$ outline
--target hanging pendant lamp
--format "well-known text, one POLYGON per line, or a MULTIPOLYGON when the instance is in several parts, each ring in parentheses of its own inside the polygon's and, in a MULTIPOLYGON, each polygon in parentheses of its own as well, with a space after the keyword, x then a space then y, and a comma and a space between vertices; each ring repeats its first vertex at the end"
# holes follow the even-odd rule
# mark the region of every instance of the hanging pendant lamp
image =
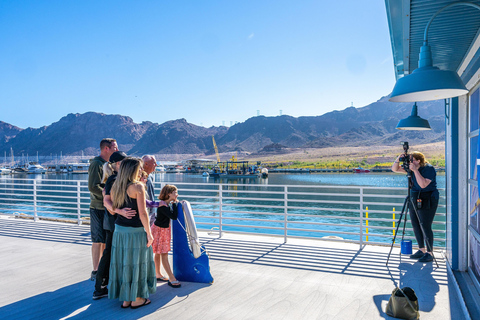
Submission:
POLYGON ((431 24, 434 19, 439 13, 448 8, 454 6, 463 5, 473 7, 480 10, 480 6, 476 4, 468 2, 455 2, 447 5, 436 12, 428 22, 425 28, 423 44, 420 49, 419 62, 419 67, 410 74, 398 79, 391 94, 389 101, 396 102, 411 102, 436 100, 450 98, 459 96, 469 93, 463 82, 455 71, 447 70, 442 70, 433 66, 431 49, 428 43, 428 31, 431 24))
POLYGON ((428 121, 418 116, 417 104, 415 103, 413 107, 412 108, 412 112, 410 116, 404 119, 400 120, 396 127, 396 129, 403 130, 431 130, 431 128, 428 121))
POLYGON ((426 101, 444 99, 459 96, 469 92, 456 72, 448 70, 442 70, 432 65, 432 56, 430 46, 425 43, 420 50, 419 68, 415 69, 412 73, 397 80, 389 100, 393 102, 407 102, 426 101))

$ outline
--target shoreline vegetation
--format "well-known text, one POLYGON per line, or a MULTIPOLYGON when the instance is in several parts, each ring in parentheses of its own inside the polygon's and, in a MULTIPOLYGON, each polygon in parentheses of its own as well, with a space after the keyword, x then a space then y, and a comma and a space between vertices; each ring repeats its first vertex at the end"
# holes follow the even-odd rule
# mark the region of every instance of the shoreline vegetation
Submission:
MULTIPOLYGON (((403 148, 400 142, 398 146, 380 146, 376 145, 366 146, 344 147, 312 148, 285 148, 278 152, 266 152, 250 153, 242 151, 220 153, 219 155, 222 162, 229 161, 234 157, 239 161, 249 161, 251 165, 261 161, 263 167, 279 169, 352 169, 360 167, 367 169, 390 169, 393 162, 398 155, 403 152, 403 148)), ((409 152, 418 151, 424 153, 430 164, 437 168, 445 169, 445 143, 443 141, 428 144, 414 145, 410 147, 409 152)), ((216 162, 216 154, 154 154, 159 162, 181 162, 190 159, 206 159, 216 162)), ((61 158, 40 156, 40 164, 68 163, 74 163, 82 161, 87 161, 94 156, 87 156, 69 155, 61 158)), ((8 159, 5 159, 4 165, 8 165, 8 159)))
MULTIPOLYGON (((400 143, 399 146, 369 146, 326 148, 308 148, 290 149, 281 153, 259 154, 237 154, 238 159, 247 160, 252 162, 257 161, 261 161, 262 165, 269 168, 308 169, 350 169, 361 167, 371 169, 377 168, 382 169, 389 169, 397 156, 404 151, 400 143)), ((418 151, 422 152, 426 157, 429 163, 438 168, 445 168, 445 142, 437 142, 434 143, 410 146, 409 152, 418 151)))

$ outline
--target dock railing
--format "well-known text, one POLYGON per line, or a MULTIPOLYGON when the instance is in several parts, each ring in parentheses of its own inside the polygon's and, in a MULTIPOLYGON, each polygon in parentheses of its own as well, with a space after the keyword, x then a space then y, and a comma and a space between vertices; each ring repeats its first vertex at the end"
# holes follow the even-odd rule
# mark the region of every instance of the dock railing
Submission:
MULTIPOLYGON (((218 183, 198 183, 174 182, 179 189, 179 199, 189 201, 192 206, 198 230, 216 234, 220 237, 225 233, 261 234, 282 237, 286 243, 289 238, 308 238, 350 242, 362 244, 390 244, 406 197, 407 188, 386 188, 355 186, 311 185, 281 185, 218 183)), ((86 180, 62 180, 44 179, 38 180, 3 177, 0 181, 0 214, 16 216, 34 219, 50 219, 73 222, 80 224, 89 222, 89 208, 90 198, 86 180)), ((440 202, 434 222, 435 247, 445 247, 445 190, 440 190, 440 202)), ((407 219, 405 239, 415 239, 408 219, 407 219)), ((166 182, 156 182, 155 186, 157 195, 166 182)), ((396 243, 402 238, 403 220, 396 243)))

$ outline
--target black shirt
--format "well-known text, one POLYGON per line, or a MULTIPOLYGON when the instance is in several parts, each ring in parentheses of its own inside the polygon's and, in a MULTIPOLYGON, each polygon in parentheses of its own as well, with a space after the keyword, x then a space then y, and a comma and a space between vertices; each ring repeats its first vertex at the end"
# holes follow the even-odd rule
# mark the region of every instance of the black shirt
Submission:
POLYGON ((431 180, 430 184, 426 187, 422 189, 416 180, 415 174, 412 171, 412 179, 413 185, 411 191, 417 193, 430 193, 431 191, 431 196, 437 198, 435 199, 439 199, 439 193, 437 188, 436 177, 436 173, 435 169, 432 165, 428 164, 424 166, 419 168, 419 173, 426 179, 427 179, 431 180))
POLYGON ((157 214, 155 222, 155 225, 161 228, 168 228, 170 223, 170 219, 176 220, 178 216, 178 208, 177 203, 171 203, 171 207, 169 206, 159 206, 157 209, 157 214))
MULTIPOLYGON (((111 231, 113 232, 115 227, 115 223, 117 215, 112 215, 106 208, 105 211, 103 225, 103 229, 111 231)), ((114 172, 107 180, 105 184, 105 195, 110 195, 111 190, 114 183, 117 177, 117 172, 114 172)))
POLYGON ((124 205, 120 208, 131 208, 131 209, 136 211, 136 214, 130 219, 128 219, 120 215, 118 215, 118 216, 115 223, 120 226, 129 227, 143 227, 143 225, 140 219, 139 213, 138 210, 137 199, 130 198, 127 193, 124 205))

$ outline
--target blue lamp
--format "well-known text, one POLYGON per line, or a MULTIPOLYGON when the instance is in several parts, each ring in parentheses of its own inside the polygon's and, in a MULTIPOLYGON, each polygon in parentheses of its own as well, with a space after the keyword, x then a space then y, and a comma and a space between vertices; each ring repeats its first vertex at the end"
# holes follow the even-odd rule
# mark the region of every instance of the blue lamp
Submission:
POLYGON ((454 2, 438 10, 428 22, 425 29, 423 44, 420 49, 419 62, 419 67, 410 74, 398 79, 391 94, 389 101, 396 102, 410 102, 436 100, 450 98, 466 94, 469 92, 463 82, 455 71, 443 70, 433 66, 431 49, 428 43, 428 30, 433 19, 442 11, 452 6, 461 5, 469 6, 480 9, 480 6, 467 2, 454 2))
POLYGON ((412 109, 412 112, 410 116, 404 119, 400 120, 398 124, 397 125, 396 129, 403 130, 431 130, 431 128, 428 121, 418 116, 417 104, 415 103, 412 109))
POLYGON ((456 72, 448 70, 442 70, 437 67, 432 66, 432 56, 430 46, 424 43, 420 50, 419 68, 415 69, 412 73, 397 80, 389 100, 393 102, 407 102, 424 101, 444 99, 459 96, 469 92, 456 72))

